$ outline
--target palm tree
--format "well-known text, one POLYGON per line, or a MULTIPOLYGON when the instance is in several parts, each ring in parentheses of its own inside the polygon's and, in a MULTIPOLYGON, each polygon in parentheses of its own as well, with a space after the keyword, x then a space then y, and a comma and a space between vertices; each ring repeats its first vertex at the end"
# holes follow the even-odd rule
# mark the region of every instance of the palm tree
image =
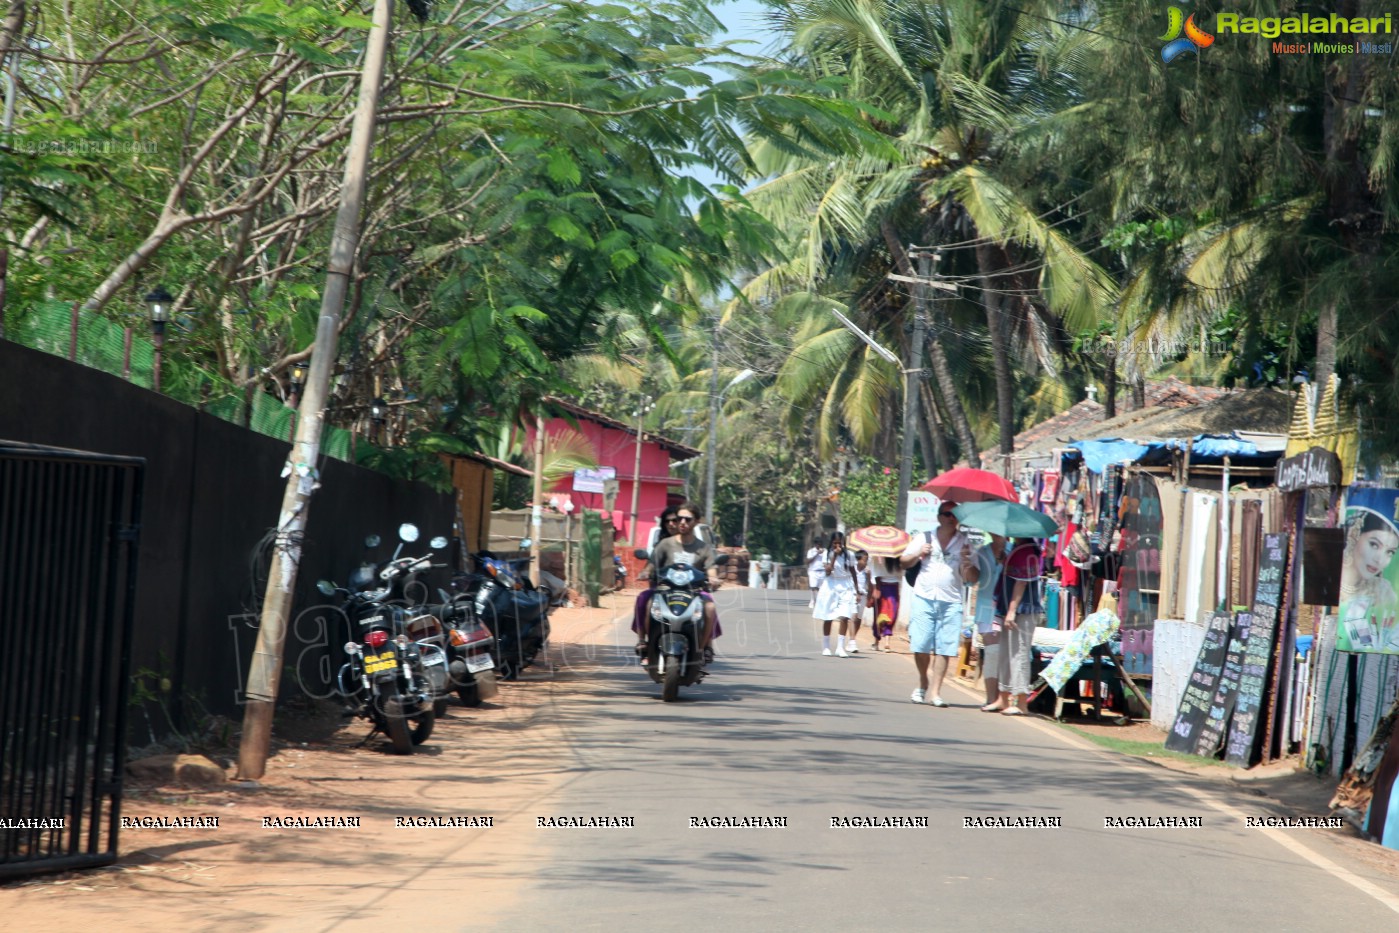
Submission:
MULTIPOLYGON (((1026 27, 1019 8, 998 2, 907 3, 890 0, 804 0, 775 15, 775 22, 791 36, 794 50, 809 68, 843 74, 849 81, 849 94, 867 108, 871 122, 888 136, 888 149, 823 164, 789 157, 774 178, 750 194, 751 203, 794 236, 797 260, 789 268, 770 271, 769 289, 802 282, 807 288, 835 275, 839 259, 870 252, 868 243, 883 241, 898 263, 897 236, 888 236, 890 223, 920 239, 963 240, 953 248, 971 252, 964 281, 980 299, 995 377, 1001 451, 1009 452, 1015 428, 1014 355, 1054 366, 1054 334, 1093 323, 1114 298, 1113 282, 1059 227, 1064 219, 1038 210, 1017 144, 1053 116, 1059 75, 1045 75, 1036 62, 1058 46, 1073 49, 1075 37, 1026 27)), ((934 368, 945 403, 958 397, 933 350, 934 368)))

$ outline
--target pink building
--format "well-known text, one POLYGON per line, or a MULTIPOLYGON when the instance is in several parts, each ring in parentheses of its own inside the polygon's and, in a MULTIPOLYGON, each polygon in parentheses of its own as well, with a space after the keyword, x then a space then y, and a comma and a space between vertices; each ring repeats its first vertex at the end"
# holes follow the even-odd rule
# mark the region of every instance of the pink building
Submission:
MULTIPOLYGON (((670 475, 672 464, 691 460, 699 456, 701 451, 646 431, 640 443, 639 491, 636 529, 631 528, 631 507, 637 471, 637 427, 584 408, 562 398, 551 397, 546 401, 570 414, 577 424, 563 416, 545 421, 545 432, 551 436, 566 431, 581 432, 592 445, 600 468, 615 470, 618 491, 610 517, 619 538, 644 545, 659 514, 672 498, 678 498, 685 481, 670 475)), ((603 493, 575 490, 573 476, 556 483, 545 497, 568 495, 576 508, 603 510, 603 493)))

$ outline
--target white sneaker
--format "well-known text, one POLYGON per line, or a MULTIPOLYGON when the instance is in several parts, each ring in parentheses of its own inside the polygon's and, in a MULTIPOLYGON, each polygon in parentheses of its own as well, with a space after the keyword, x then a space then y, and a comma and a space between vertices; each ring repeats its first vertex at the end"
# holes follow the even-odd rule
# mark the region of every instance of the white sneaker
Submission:
POLYGON ((857 644, 852 640, 847 642, 847 651, 852 654, 858 653, 859 649, 857 644))
POLYGON ((834 654, 830 648, 825 648, 822 652, 822 656, 831 656, 834 654))
POLYGON ((843 648, 837 650, 836 657, 847 658, 851 655, 843 648))
POLYGON ((913 703, 918 704, 922 704, 925 702, 926 690, 919 688, 913 691, 910 698, 913 703))

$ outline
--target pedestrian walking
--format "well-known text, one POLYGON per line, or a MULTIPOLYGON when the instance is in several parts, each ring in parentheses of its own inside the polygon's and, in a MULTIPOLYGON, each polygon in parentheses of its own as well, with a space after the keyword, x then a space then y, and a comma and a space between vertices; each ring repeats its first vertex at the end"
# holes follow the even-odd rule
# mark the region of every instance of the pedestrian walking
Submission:
POLYGON ((826 549, 822 537, 818 535, 814 540, 813 546, 806 553, 807 576, 811 593, 811 598, 808 608, 815 608, 817 595, 825 576, 825 553, 826 549))
POLYGON ((937 530, 912 538, 900 560, 905 569, 919 568, 914 582, 909 615, 909 636, 919 683, 909 698, 915 703, 928 703, 939 708, 949 706, 939 694, 950 662, 957 653, 963 620, 961 563, 960 552, 965 541, 953 509, 957 503, 946 500, 939 505, 937 530))
POLYGON ((872 633, 875 639, 874 650, 891 651, 894 628, 898 618, 900 592, 902 576, 899 557, 886 557, 880 559, 871 569, 875 571, 869 597, 869 603, 873 610, 872 633))
POLYGON ((856 563, 855 579, 856 591, 856 604, 851 620, 852 625, 851 632, 847 640, 847 651, 853 654, 859 651, 857 638, 868 603, 868 596, 871 586, 871 579, 868 553, 858 549, 855 553, 856 563))
POLYGON ((850 657, 845 643, 849 620, 858 610, 855 557, 846 549, 843 533, 834 532, 830 544, 823 553, 823 580, 814 600, 813 617, 822 621, 822 656, 850 657), (833 622, 838 622, 836 649, 832 651, 830 634, 833 622))
POLYGON ((1019 538, 1006 558, 997 592, 998 610, 1002 616, 1001 652, 998 669, 1000 711, 1002 715, 1022 715, 1026 712, 1021 700, 1030 693, 1031 667, 1031 646, 1036 627, 1042 623, 1044 611, 1040 593, 1040 580, 1043 570, 1041 552, 1033 539, 1019 538))
POLYGON ((974 608, 974 621, 977 633, 981 636, 983 647, 981 669, 986 702, 981 708, 983 712, 998 712, 1006 707, 1001 704, 999 695, 1000 625, 996 610, 996 589, 999 583, 1006 553, 1007 538, 991 533, 989 543, 972 551, 964 551, 962 570, 964 581, 977 587, 974 608))

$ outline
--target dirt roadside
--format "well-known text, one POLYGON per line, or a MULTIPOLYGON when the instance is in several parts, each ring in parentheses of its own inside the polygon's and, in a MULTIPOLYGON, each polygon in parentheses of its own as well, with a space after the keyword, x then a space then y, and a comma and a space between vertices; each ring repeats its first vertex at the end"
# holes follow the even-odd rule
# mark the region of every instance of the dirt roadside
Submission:
MULTIPOLYGON (((453 706, 421 753, 404 759, 387 754, 381 736, 364 745, 367 726, 357 719, 330 732, 300 719, 278 727, 280 738, 265 778, 252 787, 232 783, 210 790, 170 787, 130 787, 122 815, 134 817, 218 816, 218 829, 125 830, 118 864, 103 869, 39 877, 0 886, 0 913, 7 929, 48 933, 95 926, 114 931, 379 931, 388 916, 409 916, 430 928, 486 927, 519 902, 532 869, 546 861, 552 844, 547 834, 509 831, 543 809, 584 768, 550 710, 555 703, 608 682, 608 669, 627 662, 626 645, 617 644, 613 620, 629 609, 635 592, 606 596, 599 609, 577 608, 555 612, 548 667, 532 669, 479 710, 453 706), (262 826, 264 816, 357 816, 360 828, 289 829, 262 826), (491 828, 395 827, 397 817, 491 816, 491 828)), ((1285 762, 1245 772, 1152 755, 1148 748, 1135 760, 1243 789, 1260 799, 1260 812, 1323 817, 1334 785, 1285 762)), ((1305 829, 1299 833, 1322 833, 1365 864, 1399 880, 1399 854, 1363 840, 1349 829, 1305 829)), ((1083 720, 1072 721, 1077 733, 1160 745, 1165 735, 1142 722, 1123 727, 1083 720)), ((213 750, 214 759, 231 765, 234 751, 213 750)), ((980 695, 959 681, 969 699, 980 695)))
MULTIPOLYGON (((217 828, 123 829, 118 864, 100 869, 41 876, 0 886, 0 911, 6 929, 35 933, 65 933, 97 926, 112 931, 382 931, 387 916, 410 916, 428 930, 490 924, 492 916, 510 908, 527 878, 521 872, 545 856, 545 835, 503 829, 526 818, 566 784, 575 765, 548 712, 558 697, 587 687, 601 664, 617 662, 608 642, 613 620, 636 594, 604 595, 602 607, 556 610, 547 664, 532 668, 479 709, 452 705, 429 741, 410 757, 392 756, 382 735, 364 744, 368 724, 331 713, 279 722, 273 753, 263 780, 211 788, 127 785, 122 817, 218 817, 217 828), (264 817, 359 817, 360 827, 279 828, 263 826, 264 817), (439 828, 395 826, 400 818, 490 816, 493 827, 439 828), (463 865, 471 865, 469 891, 460 891, 463 865)), ((233 774, 236 748, 202 750, 233 774)))

